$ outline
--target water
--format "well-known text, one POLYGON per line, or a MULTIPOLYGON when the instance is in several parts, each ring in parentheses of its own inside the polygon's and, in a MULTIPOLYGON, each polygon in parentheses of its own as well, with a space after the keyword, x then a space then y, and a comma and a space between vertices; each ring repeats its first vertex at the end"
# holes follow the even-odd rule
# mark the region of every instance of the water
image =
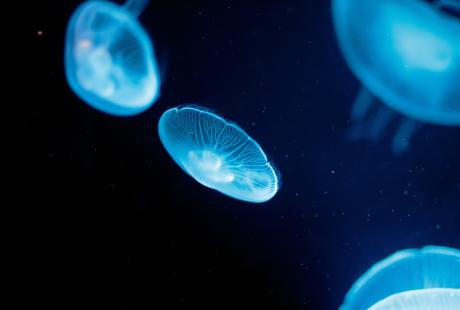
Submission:
POLYGON ((133 309, 155 308, 162 304, 173 308, 247 306, 269 309, 337 309, 353 282, 374 263, 399 250, 432 244, 460 248, 460 145, 460 128, 427 125, 419 129, 406 153, 395 157, 389 146, 398 123, 390 123, 388 131, 376 142, 346 140, 351 109, 360 85, 348 68, 336 43, 329 1, 154 1, 142 15, 142 24, 154 41, 160 72, 164 72, 161 96, 151 109, 135 117, 119 118, 105 115, 84 104, 71 92, 65 81, 62 56, 66 24, 73 11, 82 2, 41 0, 31 8, 35 18, 25 21, 30 32, 26 42, 33 48, 30 98, 25 103, 21 128, 25 128, 27 146, 23 162, 29 175, 24 181, 25 215, 33 215, 25 233, 35 262, 28 267, 58 284, 54 291, 82 303, 133 309), (169 108, 189 102, 205 106, 236 122, 260 143, 268 157, 275 162, 282 175, 283 184, 276 196, 266 204, 254 205, 232 199, 199 184, 179 170, 161 145, 156 129, 161 114, 169 108))

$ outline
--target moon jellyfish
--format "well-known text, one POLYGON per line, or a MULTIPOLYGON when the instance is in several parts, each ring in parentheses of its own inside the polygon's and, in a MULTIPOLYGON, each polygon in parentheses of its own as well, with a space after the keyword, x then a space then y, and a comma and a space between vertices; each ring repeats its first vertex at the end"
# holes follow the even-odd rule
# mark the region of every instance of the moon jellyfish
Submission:
POLYGON ((374 265, 355 282, 352 287, 346 295, 340 310, 356 310, 366 309, 378 302, 392 295, 403 292, 422 289, 437 288, 451 288, 460 289, 460 250, 446 247, 434 246, 427 246, 421 249, 408 249, 397 252, 374 265))
POLYGON ((369 308, 369 310, 434 310, 432 309, 441 310, 456 310, 460 309, 460 289, 424 289, 420 290, 407 291, 393 295, 381 301, 369 308))
POLYGON ((166 150, 178 165, 188 174, 205 186, 211 188, 236 199, 256 203, 268 201, 275 195, 279 188, 279 176, 273 164, 267 161, 266 155, 257 142, 238 126, 201 107, 193 106, 186 106, 173 108, 165 112, 160 119, 158 129, 160 138, 166 150))
POLYGON ((83 3, 74 13, 68 24, 65 47, 65 59, 66 77, 73 91, 92 107, 109 114, 121 116, 127 116, 142 112, 151 106, 159 95, 160 81, 152 43, 145 31, 136 19, 142 12, 149 0, 130 0, 123 6, 104 1, 91 1, 83 3))
POLYGON ((460 11, 460 0, 436 0, 432 3, 422 0, 333 0, 333 19, 339 45, 347 63, 354 74, 361 82, 363 86, 354 104, 350 118, 357 123, 350 131, 352 138, 366 138, 375 140, 381 136, 385 127, 397 116, 396 111, 405 115, 393 140, 393 149, 396 154, 407 149, 411 136, 419 126, 419 122, 450 126, 460 126, 460 88, 458 82, 460 78, 460 19, 454 13, 460 11), (386 104, 374 107, 376 98, 386 104))

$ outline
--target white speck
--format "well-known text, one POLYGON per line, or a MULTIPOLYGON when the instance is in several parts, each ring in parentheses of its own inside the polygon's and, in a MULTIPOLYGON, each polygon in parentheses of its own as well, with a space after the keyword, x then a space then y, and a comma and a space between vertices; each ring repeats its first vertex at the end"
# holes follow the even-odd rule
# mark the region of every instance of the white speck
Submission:
POLYGON ((81 39, 83 40, 80 40, 78 44, 79 48, 84 49, 88 49, 92 46, 92 42, 90 40, 86 39, 81 39))

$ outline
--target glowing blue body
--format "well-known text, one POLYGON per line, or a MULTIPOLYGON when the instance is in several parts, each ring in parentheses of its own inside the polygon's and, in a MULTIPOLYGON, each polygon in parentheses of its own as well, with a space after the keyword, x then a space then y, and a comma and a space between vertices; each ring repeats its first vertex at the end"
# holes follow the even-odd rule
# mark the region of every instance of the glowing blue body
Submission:
POLYGON ((81 5, 72 16, 68 25, 65 46, 65 66, 67 79, 73 91, 92 107, 109 114, 127 116, 139 113, 150 107, 159 95, 160 81, 151 41, 147 34, 137 20, 138 15, 149 0, 132 0, 123 6, 104 1, 90 1, 81 5))
POLYGON ((363 275, 356 281, 346 296, 343 304, 339 310, 358 310, 365 309, 390 296, 399 293, 407 291, 432 288, 449 288, 460 289, 460 251, 456 249, 436 246, 428 246, 421 249, 412 249, 399 251, 374 265, 363 275))
POLYGON ((221 117, 202 108, 194 106, 187 106, 168 110, 161 117, 158 127, 160 139, 169 154, 181 168, 200 183, 236 199, 257 203, 264 202, 272 198, 279 189, 279 177, 273 165, 267 161, 267 157, 257 142, 252 139, 238 126, 225 120, 221 117))
POLYGON ((423 0, 333 0, 333 9, 335 26, 340 47, 351 69, 364 85, 376 96, 394 109, 413 118, 427 122, 443 125, 460 125, 460 21, 423 0))
POLYGON ((434 310, 432 309, 441 310, 456 310, 460 309, 460 289, 451 289, 445 288, 441 289, 427 289, 408 291, 393 295, 383 300, 372 306, 369 310, 434 310))
POLYGON ((460 11, 460 0, 435 0, 433 4, 423 0, 333 0, 332 6, 334 24, 340 48, 351 70, 362 83, 363 87, 354 104, 351 119, 356 122, 349 135, 352 139, 366 138, 375 140, 382 136, 383 130, 397 115, 392 111, 398 111, 409 118, 404 119, 393 139, 393 152, 400 153, 407 149, 411 137, 419 126, 418 121, 442 125, 456 126, 460 125, 460 65, 460 20, 442 9, 447 8, 460 11), (369 112, 375 97, 386 104, 390 109, 381 107, 368 124, 362 124, 369 112))

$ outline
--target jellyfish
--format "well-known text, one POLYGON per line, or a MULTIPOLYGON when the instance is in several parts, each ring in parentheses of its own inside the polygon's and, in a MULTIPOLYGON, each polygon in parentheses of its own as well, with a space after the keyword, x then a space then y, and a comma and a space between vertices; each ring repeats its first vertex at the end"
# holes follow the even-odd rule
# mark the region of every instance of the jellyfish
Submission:
POLYGON ((279 189, 280 181, 279 175, 274 165, 268 161, 266 156, 259 144, 237 125, 225 119, 202 107, 196 106, 184 106, 169 109, 161 116, 158 126, 160 139, 168 153, 183 170, 201 184, 233 198, 248 202, 259 203, 265 202, 271 199, 279 189))
POLYGON ((460 41, 460 20, 454 13, 460 10, 460 0, 436 0, 432 3, 422 0, 333 0, 332 8, 334 24, 339 46, 350 69, 362 84, 362 88, 358 94, 351 112, 351 119, 356 125, 349 131, 351 139, 364 138, 376 140, 382 135, 385 128, 401 113, 402 120, 393 139, 392 148, 395 153, 401 153, 407 150, 411 137, 423 122, 439 125, 452 126, 460 125, 460 41), (383 105, 375 106, 379 100, 383 105))
POLYGON ((137 20, 149 0, 129 0, 122 6, 106 1, 89 1, 82 4, 72 16, 68 25, 65 46, 65 70, 67 79, 71 88, 77 95, 91 106, 101 111, 112 115, 123 116, 130 116, 141 112, 149 108, 155 101, 159 95, 160 81, 152 43, 148 35, 137 20))
POLYGON ((456 310, 460 309, 460 289, 439 288, 437 289, 425 289, 408 291, 392 295, 386 298, 369 308, 369 310, 434 310, 432 309, 441 310, 456 310))
POLYGON ((344 310, 366 309, 378 302, 394 294, 421 289, 444 288, 460 289, 460 250, 441 246, 427 246, 421 249, 408 249, 397 252, 379 262, 373 266, 360 277, 353 285, 346 295, 344 302, 339 309, 344 310))

